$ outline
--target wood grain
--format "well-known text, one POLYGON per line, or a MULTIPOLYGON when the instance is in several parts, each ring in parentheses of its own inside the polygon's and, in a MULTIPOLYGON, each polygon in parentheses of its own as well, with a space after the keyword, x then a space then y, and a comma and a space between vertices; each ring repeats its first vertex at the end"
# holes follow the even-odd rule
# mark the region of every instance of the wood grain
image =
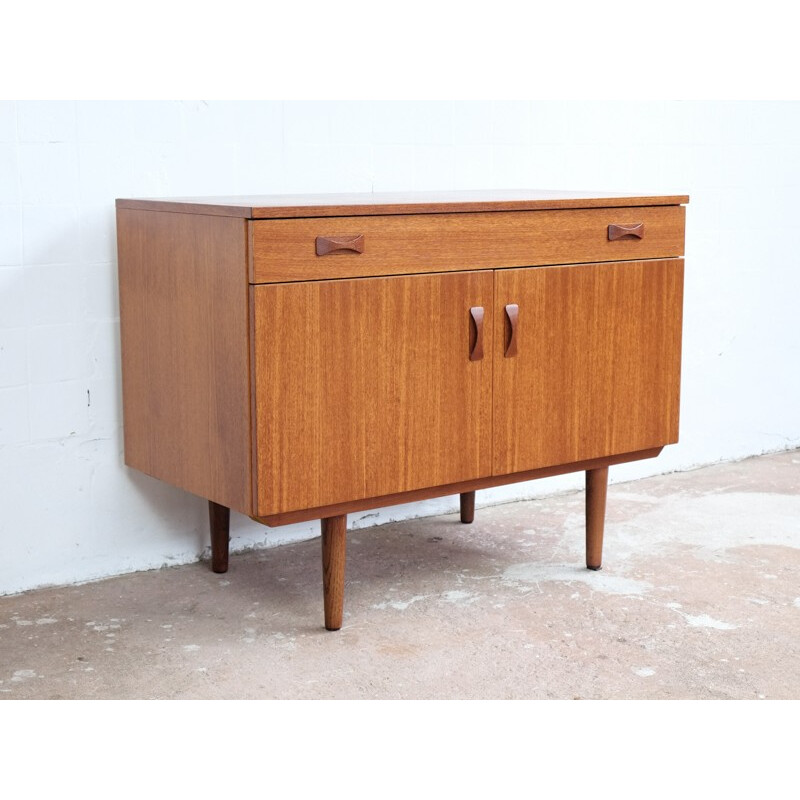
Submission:
POLYGON ((471 307, 485 307, 484 347, 491 350, 493 280, 491 273, 463 272, 450 274, 251 287, 254 299, 254 376, 257 398, 255 455, 258 484, 258 517, 476 478, 491 473, 492 360, 470 361, 471 307))
POLYGON ((608 226, 621 220, 617 209, 442 214, 340 218, 330 220, 317 218, 250 222, 252 237, 252 260, 251 281, 255 283, 282 282, 444 271, 655 258, 680 256, 683 252, 685 209, 680 206, 636 208, 637 219, 645 224, 648 235, 641 239, 629 237, 609 242, 608 226), (365 235, 368 245, 363 253, 341 252, 334 257, 317 257, 315 244, 318 236, 365 235))
POLYGON ((229 508, 248 514, 253 513, 250 488, 250 382, 249 378, 246 225, 243 220, 195 215, 170 214, 120 209, 117 218, 125 462, 129 466, 229 508))
MULTIPOLYGON (((268 287, 251 287, 252 303, 252 370, 254 386, 253 468, 257 514, 320 505, 320 473, 323 466, 321 401, 327 390, 322 378, 323 352, 320 288, 318 284, 311 283, 268 287)), ((350 442, 330 442, 327 446, 349 448, 350 442)), ((338 329, 336 321, 329 319, 328 324, 338 329)), ((350 376, 339 376, 339 380, 349 380, 350 376)))
POLYGON ((517 190, 472 190, 436 192, 346 193, 283 195, 257 195, 249 196, 117 199, 117 207, 251 218, 284 218, 316 216, 354 216, 384 214, 412 214, 457 212, 535 210, 565 208, 620 207, 686 204, 690 199, 685 195, 658 196, 615 193, 521 189, 517 190))
POLYGON ((595 469, 621 463, 657 457, 663 448, 658 447, 631 453, 626 453, 574 463, 563 464, 506 475, 492 476, 440 486, 430 486, 422 489, 378 497, 372 497, 339 503, 327 506, 252 518, 256 521, 269 526, 276 526, 318 519, 338 515, 418 501, 553 476, 571 472, 595 469))
POLYGON ((499 309, 508 303, 519 303, 518 354, 513 358, 503 358, 502 315, 498 315, 494 363, 494 475, 663 446, 677 441, 678 433, 682 308, 683 260, 595 264, 495 272, 495 298, 499 309))

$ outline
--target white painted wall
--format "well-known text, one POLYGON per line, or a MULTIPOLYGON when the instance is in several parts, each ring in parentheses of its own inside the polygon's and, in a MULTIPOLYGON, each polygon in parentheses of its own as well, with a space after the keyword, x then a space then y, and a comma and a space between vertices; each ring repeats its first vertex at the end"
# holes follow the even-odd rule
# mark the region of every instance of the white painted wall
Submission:
MULTIPOLYGON (((800 194, 800 103, 421 102, 309 103, 170 102, 144 103, 2 102, 0 110, 0 594, 191 561, 207 548, 206 503, 122 466, 118 311, 115 254, 114 198, 127 196, 526 187, 689 194, 681 441, 655 460, 613 468, 612 479, 625 479, 800 446, 800 263, 798 198, 800 194)), ((317 523, 268 530, 234 514, 232 549, 267 546, 317 534, 317 523)), ((580 485, 581 475, 479 492, 478 504, 533 496, 580 485)), ((456 509, 456 497, 352 516, 353 527, 456 509)))

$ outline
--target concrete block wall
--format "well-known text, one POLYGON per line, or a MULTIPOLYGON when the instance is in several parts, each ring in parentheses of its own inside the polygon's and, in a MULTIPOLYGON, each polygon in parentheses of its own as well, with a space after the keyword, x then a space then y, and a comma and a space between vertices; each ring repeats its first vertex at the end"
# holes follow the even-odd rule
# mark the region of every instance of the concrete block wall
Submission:
MULTIPOLYGON (((800 326, 797 315, 800 280, 796 201, 800 188, 800 104, 765 102, 95 102, 0 102, 0 594, 192 561, 208 548, 205 502, 125 468, 122 463, 118 310, 115 253, 114 198, 146 196, 529 187, 689 194, 681 441, 657 460, 612 469, 614 481, 800 446, 800 326)), ((234 514, 232 550, 270 545, 318 534, 316 523, 269 530, 234 514)), ((581 485, 581 475, 479 492, 478 504, 535 496, 581 485)), ((456 497, 353 515, 352 527, 457 509, 456 497)))

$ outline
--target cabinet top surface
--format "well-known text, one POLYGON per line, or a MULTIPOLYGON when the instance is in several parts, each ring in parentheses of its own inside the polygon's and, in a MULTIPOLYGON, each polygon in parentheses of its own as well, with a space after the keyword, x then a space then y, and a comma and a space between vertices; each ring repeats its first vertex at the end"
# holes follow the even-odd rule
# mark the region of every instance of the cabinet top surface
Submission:
POLYGON ((649 195, 584 191, 532 190, 477 190, 473 191, 269 195, 203 197, 116 199, 117 208, 161 211, 261 219, 305 217, 508 211, 666 205, 688 204, 689 198, 685 195, 649 195))

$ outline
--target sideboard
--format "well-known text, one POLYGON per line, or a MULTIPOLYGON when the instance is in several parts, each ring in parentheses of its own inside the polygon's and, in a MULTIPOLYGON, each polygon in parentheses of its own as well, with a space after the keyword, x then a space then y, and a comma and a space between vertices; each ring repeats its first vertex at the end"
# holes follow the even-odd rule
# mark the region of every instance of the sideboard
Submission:
POLYGON ((270 526, 321 519, 325 627, 335 631, 342 625, 347 513, 459 493, 462 522, 473 522, 475 490, 573 471, 586 472, 586 565, 600 569, 609 465, 652 457, 678 439, 685 207, 689 197, 541 191, 275 196, 117 200, 125 464, 208 500, 213 571, 227 571, 230 509, 270 526))

